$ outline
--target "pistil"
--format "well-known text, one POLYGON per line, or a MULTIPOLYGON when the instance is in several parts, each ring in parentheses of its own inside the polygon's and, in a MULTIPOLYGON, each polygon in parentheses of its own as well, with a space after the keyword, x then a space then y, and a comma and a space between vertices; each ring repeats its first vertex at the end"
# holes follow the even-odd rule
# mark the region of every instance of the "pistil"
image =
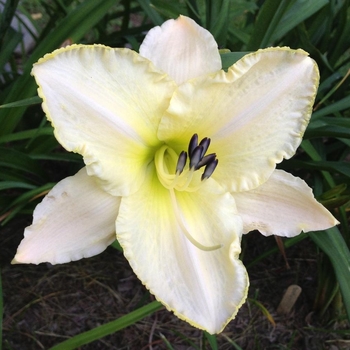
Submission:
POLYGON ((173 207, 176 220, 183 233, 188 240, 195 246, 199 249, 203 251, 213 251, 221 248, 222 246, 223 245, 219 244, 211 246, 206 246, 197 241, 190 233, 183 221, 181 217, 181 215, 179 211, 175 194, 173 189, 169 190, 171 200, 173 207))
POLYGON ((180 191, 194 192, 200 190, 202 183, 212 175, 218 163, 215 153, 206 155, 211 140, 207 138, 202 139, 198 145, 198 135, 194 134, 189 143, 188 152, 182 151, 179 156, 173 149, 166 145, 161 146, 155 155, 155 166, 157 170, 158 179, 165 188, 169 190, 170 198, 176 219, 181 231, 190 242, 199 249, 205 251, 212 251, 222 248, 221 244, 209 246, 204 245, 196 240, 192 235, 188 229, 180 212, 178 205, 175 191, 182 192, 180 191), (199 177, 197 170, 205 166, 203 174, 199 177), (188 168, 185 167, 188 162, 188 168), (176 168, 174 166, 176 161, 176 168))

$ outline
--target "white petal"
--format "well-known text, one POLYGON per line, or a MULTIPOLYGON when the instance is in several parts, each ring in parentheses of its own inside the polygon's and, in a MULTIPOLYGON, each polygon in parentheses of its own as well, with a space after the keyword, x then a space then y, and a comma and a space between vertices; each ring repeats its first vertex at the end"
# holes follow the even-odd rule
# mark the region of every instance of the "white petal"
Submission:
POLYGON ((211 333, 219 333, 236 314, 246 297, 249 282, 246 271, 238 256, 240 252, 241 220, 237 215, 234 200, 228 193, 217 195, 216 182, 207 180, 208 187, 203 186, 199 192, 176 192, 176 207, 171 197, 170 192, 160 185, 156 175, 152 173, 138 192, 128 197, 123 197, 116 225, 118 239, 124 250, 125 255, 137 276, 154 295, 169 309, 182 319, 199 328, 204 329, 211 333), (188 231, 199 243, 208 247, 223 244, 221 248, 211 251, 204 251, 198 248, 189 241, 179 223, 179 217, 188 231))
POLYGON ((87 169, 83 168, 75 175, 59 182, 35 209, 34 214, 33 224, 25 229, 24 238, 19 246, 13 263, 31 263, 38 264, 42 262, 49 262, 53 264, 63 263, 93 256, 100 253, 115 240, 115 220, 118 214, 120 198, 114 197, 103 191, 97 186, 94 179, 86 174, 87 169))
POLYGON ((255 189, 250 191, 232 194, 236 201, 239 214, 242 216, 244 224, 244 233, 254 230, 258 230, 263 234, 267 236, 272 234, 282 236, 291 237, 297 235, 302 231, 306 232, 311 231, 323 230, 334 226, 338 223, 331 213, 315 200, 310 187, 301 179, 281 170, 275 170, 267 182, 255 189))
POLYGON ((158 136, 178 152, 185 148, 192 135, 196 133, 202 138, 211 137, 210 152, 216 152, 219 164, 212 177, 229 191, 235 192, 251 190, 266 181, 274 170, 276 164, 293 155, 300 143, 310 117, 318 83, 318 71, 315 62, 307 56, 307 52, 286 48, 269 48, 246 56, 231 67, 227 73, 221 72, 215 75, 193 80, 178 87, 172 99, 168 110, 159 127, 158 136), (183 144, 178 144, 181 139, 183 144))
POLYGON ((168 76, 155 70, 154 66, 150 62, 131 50, 125 49, 114 49, 100 45, 73 45, 66 48, 57 50, 41 59, 34 67, 32 72, 39 86, 38 93, 43 99, 43 109, 54 126, 56 138, 67 150, 83 154, 88 174, 97 176, 106 190, 115 195, 126 195, 137 190, 144 178, 147 165, 152 157, 152 148, 159 144, 156 134, 159 122, 169 103, 175 84, 168 76))
POLYGON ((178 84, 195 77, 219 71, 222 66, 220 57, 216 41, 209 31, 199 26, 196 22, 189 18, 181 15, 177 20, 172 19, 167 21, 161 26, 155 27, 149 31, 140 47, 140 54, 150 60, 160 69, 168 73, 178 84))

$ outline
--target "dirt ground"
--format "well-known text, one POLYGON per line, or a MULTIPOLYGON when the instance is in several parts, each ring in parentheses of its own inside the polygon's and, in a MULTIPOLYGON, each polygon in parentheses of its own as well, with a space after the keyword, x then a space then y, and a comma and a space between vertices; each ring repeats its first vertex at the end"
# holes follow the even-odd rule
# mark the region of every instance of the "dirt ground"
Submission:
MULTIPOLYGON (((13 221, 0 230, 0 237, 2 278, 4 305, 3 334, 3 350, 14 350, 48 349, 70 337, 115 319, 148 303, 154 299, 136 278, 123 255, 111 247, 98 256, 67 264, 53 266, 49 264, 33 265, 9 265, 17 246, 22 237, 23 227, 31 222, 30 218, 13 221)), ((241 309, 236 317, 217 338, 220 349, 250 349, 333 350, 350 348, 350 334, 347 322, 335 322, 329 314, 322 318, 313 310, 317 284, 317 251, 311 240, 307 239, 297 245, 286 250, 290 270, 279 252, 274 254, 248 269, 251 284, 248 301, 241 309), (278 315, 276 311, 286 289, 294 283, 302 287, 302 292, 296 303, 288 315, 278 315), (267 309, 274 321, 275 325, 264 314, 260 305, 267 309)), ((132 326, 80 348, 84 350, 113 349, 150 350, 167 349, 165 342, 161 338, 162 333, 175 349, 210 349, 201 332, 178 319, 171 313, 163 309, 132 326)), ((276 246, 275 239, 263 237, 258 233, 250 233, 244 240, 244 261, 246 265, 263 252, 276 246)))

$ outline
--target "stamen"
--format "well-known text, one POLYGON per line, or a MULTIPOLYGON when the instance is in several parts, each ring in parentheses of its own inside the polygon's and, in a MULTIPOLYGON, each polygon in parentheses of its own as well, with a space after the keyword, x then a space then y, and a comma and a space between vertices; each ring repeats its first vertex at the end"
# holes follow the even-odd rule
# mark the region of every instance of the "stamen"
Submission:
POLYGON ((188 154, 191 159, 192 155, 192 154, 195 149, 198 145, 198 136, 199 135, 195 134, 191 137, 190 143, 189 141, 188 154))
POLYGON ((207 164, 203 173, 201 177, 201 179, 202 181, 210 177, 214 171, 218 164, 218 159, 214 159, 209 163, 207 164))
POLYGON ((193 151, 191 156, 190 157, 190 169, 195 169, 197 165, 200 161, 202 158, 203 147, 201 146, 197 146, 193 151))
POLYGON ((190 169, 187 174, 186 177, 186 181, 184 185, 182 187, 185 189, 187 189, 189 186, 192 180, 194 173, 194 169, 190 169))
POLYGON ((216 154, 214 153, 207 155, 202 158, 198 163, 196 167, 196 171, 197 170, 211 162, 216 158, 216 154))
MULTIPOLYGON (((191 138, 189 143, 188 150, 188 155, 190 159, 189 166, 190 171, 197 170, 205 166, 205 170, 201 177, 202 181, 208 179, 213 173, 219 162, 216 159, 216 154, 214 153, 205 156, 211 142, 210 138, 206 137, 201 140, 198 145, 198 135, 194 134, 191 138)), ((182 151, 179 157, 178 162, 176 169, 176 174, 181 174, 184 169, 185 164, 187 160, 187 155, 185 156, 186 152, 182 151)))
POLYGON ((205 157, 204 156, 208 149, 211 141, 211 139, 206 137, 200 141, 199 146, 202 146, 203 147, 203 151, 201 155, 201 157, 205 157))
POLYGON ((184 224, 180 215, 179 210, 177 204, 176 197, 173 189, 170 189, 169 191, 174 210, 174 213, 176 217, 178 223, 184 234, 189 241, 195 246, 199 249, 205 251, 211 251, 219 249, 222 247, 222 243, 214 246, 205 246, 200 243, 189 233, 184 224))
POLYGON ((187 153, 184 151, 182 151, 179 156, 176 168, 176 174, 181 174, 183 171, 186 164, 187 158, 187 153))

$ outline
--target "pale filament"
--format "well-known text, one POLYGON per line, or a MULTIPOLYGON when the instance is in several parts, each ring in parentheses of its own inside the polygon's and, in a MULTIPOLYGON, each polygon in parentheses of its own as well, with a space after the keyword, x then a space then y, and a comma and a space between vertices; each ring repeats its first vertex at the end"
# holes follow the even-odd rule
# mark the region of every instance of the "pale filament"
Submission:
POLYGON ((178 156, 174 150, 164 144, 155 154, 155 165, 157 170, 158 178, 164 187, 168 189, 175 189, 180 191, 184 191, 193 192, 199 190, 204 181, 198 181, 196 186, 193 182, 195 173, 195 169, 185 169, 181 174, 179 173, 174 174, 167 166, 164 160, 165 156, 165 152, 172 159, 172 163, 176 164, 178 156))
POLYGON ((183 222, 178 208, 175 194, 173 189, 169 189, 171 200, 174 210, 174 214, 175 214, 177 222, 179 225, 186 238, 195 246, 199 249, 205 251, 213 251, 221 248, 223 246, 220 244, 213 246, 205 246, 197 241, 189 232, 186 228, 183 222))
POLYGON ((192 192, 199 190, 201 185, 206 181, 204 180, 199 180, 198 175, 198 171, 195 176, 195 169, 191 169, 187 168, 180 173, 179 171, 175 173, 175 169, 169 169, 167 164, 176 164, 179 157, 175 151, 164 144, 155 154, 155 166, 157 171, 158 179, 165 188, 169 190, 172 205, 177 222, 185 236, 191 243, 199 249, 205 251, 212 251, 221 248, 222 245, 206 246, 197 241, 189 232, 184 223, 179 210, 174 190, 192 192), (191 182, 196 182, 199 184, 195 185, 191 182), (169 161, 164 160, 168 156, 169 161), (193 178, 197 175, 197 179, 193 178))

